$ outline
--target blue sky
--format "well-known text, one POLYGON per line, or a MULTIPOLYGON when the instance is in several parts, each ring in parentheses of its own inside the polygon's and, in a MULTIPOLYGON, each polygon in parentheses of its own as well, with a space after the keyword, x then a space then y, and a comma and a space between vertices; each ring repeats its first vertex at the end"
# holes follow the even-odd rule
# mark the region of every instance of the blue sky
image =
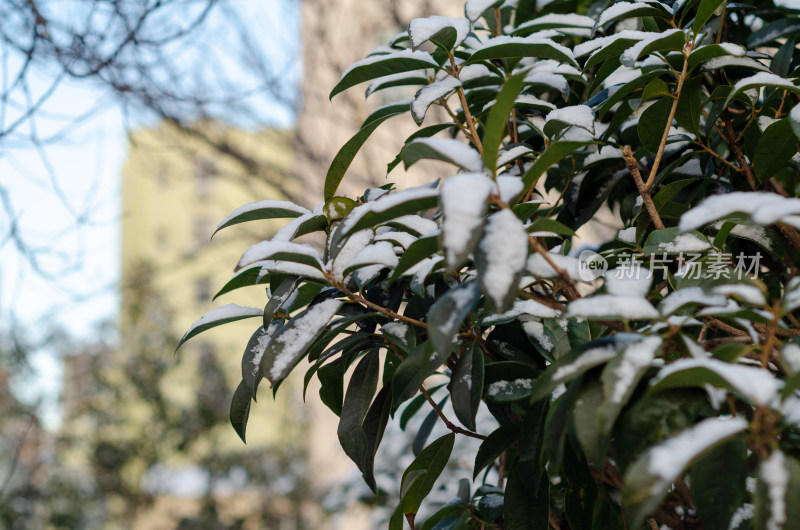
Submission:
MULTIPOLYGON (((17 136, 0 140, 0 183, 6 190, 14 211, 14 219, 0 212, 0 329, 15 321, 34 339, 56 324, 81 341, 92 341, 96 336, 98 323, 115 319, 118 311, 120 185, 120 171, 126 156, 126 135, 129 128, 154 122, 151 116, 126 112, 112 95, 90 82, 67 81, 59 86, 32 122, 24 124, 17 136), (40 265, 47 275, 37 272, 30 259, 5 236, 13 225, 25 243, 38 250, 40 265), (39 137, 53 136, 65 129, 63 138, 40 149, 24 139, 34 126, 39 137), (91 116, 74 126, 75 118, 91 111, 91 116)), ((298 54, 296 9, 279 0, 227 0, 213 12, 196 47, 175 48, 172 54, 178 67, 203 78, 203 82, 222 95, 236 86, 245 92, 254 92, 255 81, 239 58, 229 56, 238 37, 227 15, 232 12, 245 24, 272 69, 280 69, 293 86, 300 68, 286 70, 286 66, 298 54)), ((46 419, 50 425, 58 421, 53 402, 59 389, 60 367, 52 350, 43 350, 33 358, 37 384, 17 388, 29 400, 44 394, 46 419)), ((292 125, 293 115, 287 108, 260 95, 250 102, 263 113, 238 124, 249 128, 264 123, 285 127, 292 125)), ((53 80, 53 72, 37 68, 31 78, 31 92, 43 93, 53 80)), ((12 107, 4 117, 6 125, 16 119, 12 107)), ((13 73, 15 65, 13 56, 8 66, 13 73)), ((225 108, 219 108, 219 115, 225 117, 225 108)))

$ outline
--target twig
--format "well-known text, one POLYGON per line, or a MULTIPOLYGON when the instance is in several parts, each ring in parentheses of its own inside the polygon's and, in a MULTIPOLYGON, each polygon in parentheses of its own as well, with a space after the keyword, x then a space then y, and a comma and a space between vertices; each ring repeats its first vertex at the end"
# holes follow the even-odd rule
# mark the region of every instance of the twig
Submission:
POLYGON ((723 121, 725 126, 726 134, 729 146, 733 152, 740 166, 744 171, 748 183, 752 190, 756 190, 757 186, 753 171, 746 159, 739 144, 736 140, 736 135, 729 117, 726 117, 723 121))
POLYGON ((480 434, 459 427, 450 421, 432 398, 425 388, 421 386, 420 389, 421 392, 440 418, 451 431, 455 433, 464 435, 482 440, 484 440, 486 437, 480 434))
POLYGON ((359 295, 352 292, 343 283, 330 278, 331 281, 336 288, 342 292, 349 298, 354 301, 362 304, 391 318, 405 322, 419 327, 426 328, 428 327, 427 323, 402 315, 372 302, 359 295))
POLYGON ((773 317, 769 324, 764 342, 762 346, 761 359, 762 368, 767 368, 771 355, 775 340, 775 336, 780 314, 780 302, 776 301, 773 306, 772 311, 773 317))
POLYGON ((674 100, 668 115, 667 123, 658 148, 654 162, 645 185, 645 189, 649 191, 652 186, 664 154, 665 148, 669 133, 677 108, 684 83, 688 75, 688 59, 693 47, 693 42, 688 42, 684 47, 683 53, 684 57, 684 61, 681 73, 678 75, 676 91, 674 95, 674 100))
MULTIPOLYGON (((652 200, 648 186, 644 183, 635 158, 629 147, 626 146, 621 150, 628 170, 632 175, 647 210, 656 228, 661 230, 665 227, 652 200)), ((657 169, 656 165, 653 169, 657 169)), ((651 175, 653 174, 651 169, 651 175)))
POLYGON ((567 286, 569 292, 565 293, 570 300, 582 297, 575 283, 566 271, 556 265, 546 250, 534 237, 528 236, 529 242, 533 249, 543 257, 550 267, 554 269, 559 276, 567 286))
MULTIPOLYGON (((478 150, 482 157, 483 155, 483 148, 482 143, 478 135, 474 119, 470 112, 463 88, 459 86, 457 89, 457 93, 463 109, 465 118, 470 131, 471 140, 478 150)), ((458 69, 452 52, 449 56, 451 67, 451 74, 457 79, 459 78, 458 69)))

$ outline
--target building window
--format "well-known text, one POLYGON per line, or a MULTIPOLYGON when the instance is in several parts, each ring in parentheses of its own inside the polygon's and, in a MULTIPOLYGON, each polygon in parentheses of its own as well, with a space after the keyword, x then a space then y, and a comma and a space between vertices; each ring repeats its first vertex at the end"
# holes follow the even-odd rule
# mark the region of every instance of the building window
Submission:
POLYGON ((207 198, 211 195, 214 177, 216 173, 216 168, 213 162, 207 159, 198 159, 195 163, 195 168, 194 172, 195 180, 195 189, 196 195, 200 198, 207 198))
POLYGON ((209 277, 203 277, 196 280, 195 285, 195 296, 197 303, 202 304, 209 302, 211 299, 211 282, 209 277))

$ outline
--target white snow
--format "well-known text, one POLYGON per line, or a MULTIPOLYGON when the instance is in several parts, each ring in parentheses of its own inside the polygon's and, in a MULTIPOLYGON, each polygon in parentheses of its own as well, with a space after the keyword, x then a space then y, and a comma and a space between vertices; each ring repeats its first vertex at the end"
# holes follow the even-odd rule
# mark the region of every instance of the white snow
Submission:
POLYGON ((594 134, 594 114, 590 106, 582 105, 576 105, 559 108, 551 112, 547 115, 546 122, 555 121, 559 121, 588 130, 594 134))
POLYGON ((700 287, 692 286, 675 291, 666 296, 659 305, 659 309, 662 315, 666 316, 670 315, 683 306, 690 303, 717 306, 723 306, 727 303, 727 299, 720 294, 714 295, 706 294, 700 287))
POLYGON ((273 242, 282 241, 291 241, 296 235, 300 225, 321 214, 322 211, 321 206, 315 209, 314 211, 300 216, 293 219, 277 232, 272 239, 273 242))
POLYGON ((769 72, 768 68, 761 63, 749 57, 723 56, 710 59, 702 64, 701 69, 705 71, 715 70, 721 68, 731 66, 749 68, 769 72))
POLYGON ((250 349, 250 352, 254 354, 251 364, 253 365, 251 372, 253 376, 257 376, 261 367, 261 361, 266 350, 276 330, 277 330, 281 327, 281 323, 277 322, 272 322, 266 330, 258 336, 257 343, 254 347, 250 349))
POLYGON ((736 510, 732 516, 727 530, 738 530, 742 523, 748 520, 752 520, 755 514, 754 505, 750 503, 745 503, 736 510))
MULTIPOLYGON (((517 145, 500 152, 497 161, 497 167, 501 167, 522 156, 533 153, 533 152, 529 147, 522 145, 517 145)), ((521 183, 521 179, 517 178, 514 180, 521 183)))
POLYGON ((453 77, 447 77, 449 78, 429 84, 418 91, 411 105, 411 111, 415 120, 419 124, 423 121, 429 107, 432 103, 447 96, 461 86, 461 82, 457 79, 453 77))
POLYGON ((371 83, 366 90, 365 97, 368 97, 385 85, 399 81, 421 77, 421 73, 418 71, 412 71, 408 72, 402 72, 381 77, 371 83))
POLYGON ((406 334, 408 330, 408 324, 401 322, 388 322, 390 323, 383 324, 380 329, 382 334, 390 335, 401 340, 401 341, 405 342, 406 334))
POLYGON ((619 231, 616 237, 623 242, 635 244, 636 242, 636 228, 637 227, 633 226, 619 231))
POLYGON ((494 397, 500 394, 503 394, 521 389, 525 389, 526 390, 532 388, 533 380, 529 379, 520 378, 512 381, 505 381, 503 380, 494 382, 487 388, 487 394, 494 397))
POLYGON ((384 212, 396 206, 413 201, 433 197, 438 194, 438 190, 430 186, 425 185, 391 193, 384 196, 374 201, 368 202, 353 209, 346 219, 342 221, 337 230, 339 232, 345 234, 349 232, 363 216, 370 212, 384 212))
POLYGON ((331 268, 331 272, 334 278, 340 281, 344 279, 342 275, 347 266, 361 251, 365 247, 372 241, 373 237, 372 229, 365 229, 355 233, 350 236, 345 244, 341 249, 334 260, 331 268))
POLYGON ((783 528, 786 521, 786 495, 790 479, 784 455, 778 448, 761 465, 759 477, 767 488, 767 495, 769 499, 769 517, 766 523, 767 530, 779 530, 783 528))
POLYGON ((394 242, 400 245, 403 249, 407 249, 410 245, 418 240, 417 237, 407 232, 401 231, 391 231, 377 235, 374 239, 376 241, 385 241, 394 242))
POLYGON ((425 258, 416 265, 404 273, 403 276, 412 275, 412 286, 416 284, 423 285, 424 281, 430 274, 436 265, 444 259, 440 255, 433 258, 425 258))
POLYGON ((610 398, 611 403, 622 403, 623 399, 633 390, 631 387, 638 373, 651 364, 655 356, 655 352, 661 347, 661 337, 653 336, 651 337, 645 337, 641 340, 628 345, 624 350, 620 362, 613 371, 613 375, 616 377, 610 398))
POLYGON ((480 279, 495 307, 501 307, 505 298, 510 291, 517 288, 516 281, 518 273, 524 269, 528 253, 528 236, 522 223, 510 209, 503 209, 489 217, 484 233, 479 245, 485 256, 487 262, 486 269, 480 279))
POLYGON ((798 126, 800 126, 800 104, 794 106, 790 112, 789 117, 792 123, 794 129, 797 130, 798 126))
POLYGON ((476 51, 481 51, 493 48, 499 46, 503 46, 512 44, 523 45, 541 45, 549 47, 561 53, 574 63, 574 55, 572 50, 549 39, 536 37, 498 36, 490 40, 476 51))
POLYGON ((361 60, 354 63, 342 73, 342 78, 346 77, 351 71, 357 68, 370 65, 388 60, 401 59, 414 59, 428 63, 433 68, 438 68, 438 64, 429 53, 421 51, 401 50, 393 53, 369 56, 361 60))
POLYGON ((321 258, 317 250, 307 244, 300 244, 284 241, 262 241, 249 247, 238 262, 237 268, 241 268, 258 261, 267 260, 272 256, 279 253, 287 253, 298 254, 312 258, 322 267, 321 258))
POLYGON ((781 360, 789 367, 792 372, 800 372, 800 345, 793 343, 786 343, 781 350, 781 360))
POLYGON ((480 172, 483 167, 482 159, 477 150, 462 142, 454 139, 438 138, 419 138, 410 142, 425 144, 451 161, 455 164, 469 172, 480 172))
POLYGON ((621 16, 636 9, 651 7, 650 4, 641 2, 616 2, 602 12, 598 18, 595 26, 599 28, 613 19, 619 16, 621 16))
POLYGON ((543 304, 535 300, 526 300, 515 300, 512 307, 509 311, 493 314, 488 316, 482 320, 482 324, 487 325, 518 317, 522 315, 527 315, 531 317, 542 318, 554 318, 561 315, 558 311, 543 304))
POLYGON ((534 320, 523 320, 522 325, 525 332, 532 337, 548 352, 554 348, 554 343, 545 331, 544 326, 540 321, 534 320))
POLYGON ((348 263, 347 268, 378 264, 391 268, 396 267, 399 260, 394 251, 394 247, 391 242, 381 241, 366 246, 348 263))
POLYGON ((426 18, 419 18, 413 19, 409 25, 408 30, 413 49, 419 48, 422 44, 426 42, 439 31, 447 27, 452 27, 456 30, 457 36, 454 47, 460 45, 469 33, 470 29, 470 21, 465 18, 453 18, 434 15, 426 18))
POLYGON ((260 273, 257 279, 259 282, 270 272, 277 272, 317 279, 323 281, 327 280, 324 274, 317 268, 305 264, 287 261, 266 260, 261 262, 262 264, 260 273))
MULTIPOLYGON (((529 258, 526 265, 527 271, 536 278, 555 278, 560 276, 544 258, 540 253, 533 253, 529 258)), ((556 266, 563 270, 573 279, 580 279, 578 258, 571 256, 565 256, 552 252, 548 252, 548 256, 556 266)))
MULTIPOLYGON (((538 83, 545 84, 549 86, 553 86, 562 92, 566 89, 566 79, 559 75, 542 72, 540 75, 548 77, 548 82, 538 80, 539 78, 530 74, 526 75, 525 80, 534 83, 538 83)), ((528 94, 522 94, 516 98, 515 102, 520 104, 551 109, 555 109, 556 105, 550 102, 541 99, 535 96, 528 94)))
POLYGON ((521 31, 528 28, 536 28, 546 26, 554 26, 568 28, 585 28, 592 29, 595 20, 590 17, 576 14, 552 14, 552 13, 531 20, 524 23, 517 27, 515 31, 521 31))
POLYGON ((616 356, 616 350, 612 345, 588 349, 582 353, 571 363, 560 367, 556 369, 551 377, 551 382, 556 383, 562 383, 582 372, 611 360, 616 356))
MULTIPOLYGON (((738 297, 748 303, 754 305, 762 306, 766 304, 766 300, 764 294, 756 286, 743 283, 739 283, 737 284, 729 284, 716 286, 711 289, 712 293, 723 295, 738 297)), ((721 304, 712 304, 715 305, 723 305, 721 304)))
POLYGON ((711 245, 706 241, 702 240, 694 234, 690 233, 684 233, 676 236, 671 242, 659 242, 658 249, 665 252, 679 253, 682 252, 701 252, 710 249, 711 245))
POLYGON ((734 93, 752 87, 760 88, 764 86, 776 86, 794 89, 798 88, 789 80, 775 74, 766 72, 760 72, 748 78, 742 79, 735 84, 732 93, 734 93))
POLYGON ((649 290, 652 280, 652 273, 648 269, 638 266, 634 268, 617 268, 608 270, 604 275, 605 279, 605 286, 608 293, 614 295, 628 295, 644 297, 649 290))
POLYGON ((491 7, 495 4, 500 4, 500 0, 467 0, 465 7, 465 14, 469 20, 474 21, 480 17, 482 13, 491 7))
POLYGON ((258 210, 274 208, 277 209, 287 210, 298 214, 299 215, 311 213, 308 209, 288 201, 267 200, 263 200, 244 205, 234 210, 234 212, 221 221, 217 227, 217 230, 233 219, 241 215, 258 210))
POLYGON ((683 30, 677 29, 671 29, 651 36, 638 42, 634 45, 623 52, 620 59, 622 64, 629 67, 633 67, 641 54, 645 48, 657 40, 668 37, 683 30))
POLYGON ((680 359, 662 368, 657 376, 650 384, 655 384, 674 373, 695 368, 704 368, 712 371, 726 381, 738 392, 758 405, 767 406, 775 399, 783 383, 774 377, 766 370, 759 367, 738 365, 710 358, 702 359, 693 359, 680 359))
POLYGON ((263 314, 263 310, 259 308, 241 306, 231 303, 226 305, 209 310, 199 319, 193 323, 184 335, 184 338, 192 333, 198 327, 232 318, 256 316, 263 314))
POLYGON ((307 313, 292 320, 274 339, 275 349, 280 352, 275 358, 269 372, 271 382, 273 382, 282 377, 286 369, 293 365, 303 353, 308 344, 336 313, 343 303, 340 299, 328 299, 309 308, 307 313))
POLYGON ((568 93, 568 81, 561 75, 550 72, 541 72, 533 71, 525 76, 524 81, 527 84, 539 84, 552 87, 562 93, 568 93))
POLYGON ((775 218, 772 212, 780 211, 782 215, 800 208, 800 199, 789 199, 775 193, 765 192, 732 192, 730 193, 711 196, 698 205, 682 215, 679 224, 680 231, 685 232, 692 230, 737 212, 747 213, 762 220, 757 222, 765 225, 764 221, 775 218))
POLYGON ((645 298, 638 296, 597 295, 590 297, 577 299, 570 303, 565 315, 567 318, 576 317, 591 319, 614 319, 637 320, 655 319, 659 317, 659 313, 645 298))
POLYGON ((442 231, 442 238, 446 260, 449 267, 457 267, 457 260, 466 251, 475 231, 482 225, 487 200, 492 190, 493 183, 481 173, 463 173, 447 179, 441 187, 441 202, 443 214, 442 231))
MULTIPOLYGON (((694 458, 715 444, 747 428, 747 421, 739 417, 713 417, 705 419, 674 437, 651 449, 648 454, 648 473, 663 482, 670 483, 679 475, 694 458)), ((657 484, 657 489, 661 489, 662 484, 657 484)))
POLYGON ((485 77, 497 76, 484 65, 485 64, 476 63, 464 66, 459 72, 459 80, 464 83, 485 77))

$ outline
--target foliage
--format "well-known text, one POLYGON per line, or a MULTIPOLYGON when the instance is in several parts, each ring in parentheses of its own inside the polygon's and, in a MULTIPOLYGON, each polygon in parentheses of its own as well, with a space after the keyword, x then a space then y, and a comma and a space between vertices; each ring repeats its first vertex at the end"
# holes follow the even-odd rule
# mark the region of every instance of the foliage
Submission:
MULTIPOLYGON (((556 1, 546 3, 469 0, 463 18, 419 18, 393 40, 347 70, 331 95, 372 80, 367 94, 402 85, 419 86, 415 97, 377 109, 335 158, 325 182, 325 203, 296 217, 272 238, 246 250, 230 289, 266 283, 271 294, 263 313, 236 306, 215 310, 190 330, 263 314, 263 322, 247 346, 242 365, 243 380, 231 406, 231 420, 243 439, 250 406, 262 377, 277 391, 284 378, 304 364, 306 384, 317 375, 321 400, 340 417, 338 440, 374 490, 375 458, 387 423, 428 410, 452 432, 428 444, 429 427, 420 429, 389 528, 420 525, 415 517, 448 461, 455 436, 480 438, 471 486, 422 524, 422 528, 726 528, 788 528, 798 519, 800 475, 800 345, 798 255, 800 251, 797 148, 800 135, 798 12, 766 1, 732 3, 716 0, 623 3, 556 1), (371 188, 356 200, 335 195, 351 161, 372 131, 388 118, 408 112, 421 125, 431 104, 443 107, 452 121, 426 125, 409 138, 389 169, 431 158, 454 166, 454 176, 411 189, 371 188), (591 252, 580 252, 574 232, 589 223, 604 204, 618 213, 623 230, 591 252), (444 377, 455 418, 448 417, 430 396, 429 386, 444 377), (484 405, 497 421, 492 432, 476 432, 475 416, 484 405), (326 233, 323 252, 293 239, 310 232, 326 233), (492 469, 500 481, 486 482, 492 469)), ((248 206, 231 216, 245 222, 248 206)))

